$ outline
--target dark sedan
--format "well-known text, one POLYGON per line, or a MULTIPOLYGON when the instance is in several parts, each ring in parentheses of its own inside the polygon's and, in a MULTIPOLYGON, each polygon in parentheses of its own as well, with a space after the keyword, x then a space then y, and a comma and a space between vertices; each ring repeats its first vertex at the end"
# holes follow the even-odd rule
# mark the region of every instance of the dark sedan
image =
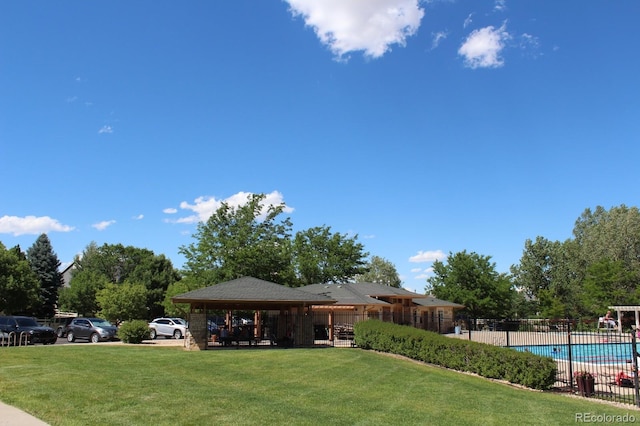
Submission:
POLYGON ((57 340, 57 336, 54 329, 48 327, 39 325, 35 319, 31 317, 19 316, 4 316, 0 318, 0 333, 4 333, 8 338, 8 343, 15 345, 22 344, 25 340, 29 344, 41 343, 44 344, 54 344, 57 340))

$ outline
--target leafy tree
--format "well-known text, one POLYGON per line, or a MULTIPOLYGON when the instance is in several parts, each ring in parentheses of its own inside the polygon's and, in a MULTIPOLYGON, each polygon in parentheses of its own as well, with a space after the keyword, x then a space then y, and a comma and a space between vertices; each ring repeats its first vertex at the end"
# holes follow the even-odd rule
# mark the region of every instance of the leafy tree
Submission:
POLYGON ((163 303, 164 310, 167 316, 178 317, 183 317, 187 315, 190 308, 189 304, 174 304, 171 299, 172 297, 194 290, 201 288, 202 286, 199 280, 192 276, 188 276, 170 285, 167 289, 163 303))
POLYGON ((526 295, 537 304, 537 310, 543 317, 552 318, 563 318, 577 314, 580 309, 576 283, 572 266, 573 243, 569 241, 565 242, 551 241, 538 236, 534 242, 529 239, 525 241, 525 247, 519 265, 512 266, 511 271, 514 283, 517 287, 524 290, 526 295))
POLYGON ((53 250, 49 239, 46 234, 41 234, 33 245, 27 251, 27 258, 32 269, 38 278, 40 285, 39 306, 35 307, 34 314, 41 318, 53 318, 58 300, 58 293, 63 284, 62 274, 59 270, 61 263, 53 250))
POLYGON ((362 274, 356 275, 355 280, 358 282, 367 282, 376 283, 398 288, 401 286, 401 281, 397 271, 395 265, 389 261, 379 256, 372 256, 366 267, 368 271, 362 274))
POLYGON ((640 302, 640 298, 636 286, 637 278, 635 274, 631 271, 626 270, 622 261, 612 261, 608 259, 604 259, 590 265, 587 270, 584 282, 584 304, 588 312, 595 313, 605 313, 610 305, 636 305, 640 302))
POLYGON ((99 272, 88 269, 84 269, 74 271, 69 287, 62 289, 60 293, 60 304, 62 309, 66 311, 73 311, 85 316, 95 316, 100 309, 96 298, 99 291, 104 288, 109 284, 108 278, 99 272))
POLYGON ((147 289, 144 284, 126 282, 119 285, 110 283, 96 293, 96 299, 100 308, 99 315, 116 324, 122 321, 147 318, 148 314, 146 305, 147 299, 147 289))
POLYGON ((438 298, 465 305, 465 310, 471 318, 506 318, 512 314, 514 292, 511 281, 507 275, 496 272, 494 263, 490 263, 491 256, 482 256, 474 252, 470 253, 463 251, 455 254, 449 253, 446 264, 440 261, 435 261, 433 265, 434 275, 427 279, 427 293, 431 293, 438 298))
POLYGON ((25 255, 18 246, 8 250, 4 246, 0 241, 0 312, 7 314, 29 312, 38 304, 39 286, 38 276, 33 272, 25 255))
POLYGON ((301 285, 320 283, 337 283, 353 280, 355 276, 367 273, 365 257, 369 254, 364 251, 364 246, 357 242, 357 235, 351 238, 339 233, 332 233, 329 226, 312 228, 296 233, 293 243, 294 262, 298 280, 301 285))
POLYGON ((573 254, 575 279, 581 286, 582 299, 585 303, 586 313, 593 315, 601 315, 605 307, 614 303, 631 304, 636 298, 640 276, 640 210, 622 205, 607 210, 600 206, 593 211, 587 208, 577 220, 573 230, 575 250, 573 254))
POLYGON ((144 284, 146 291, 146 300, 147 314, 143 317, 136 317, 139 319, 146 318, 150 319, 165 316, 164 303, 165 296, 169 287, 180 280, 180 275, 173 266, 172 262, 163 255, 155 255, 151 252, 147 250, 142 250, 136 268, 128 275, 127 280, 144 284))
POLYGON ((586 271, 588 265, 607 259, 614 261, 622 261, 625 270, 636 272, 640 271, 640 210, 635 207, 630 208, 624 205, 612 208, 608 211, 599 205, 594 212, 587 208, 576 222, 573 231, 574 238, 578 248, 578 258, 582 261, 586 271))
POLYGON ((264 206, 263 202, 266 198, 265 194, 249 194, 246 204, 236 207, 223 203, 207 221, 199 223, 194 237, 197 241, 180 248, 180 252, 185 258, 185 275, 195 279, 200 287, 234 279, 243 276, 249 276, 282 284, 290 284, 293 280, 293 271, 291 265, 291 249, 290 234, 292 225, 289 218, 277 220, 284 210, 285 204, 264 206))
POLYGON ((118 244, 114 245, 106 244, 98 246, 93 242, 86 247, 81 256, 75 258, 76 269, 73 274, 69 289, 64 289, 64 305, 69 309, 81 312, 97 312, 100 308, 95 298, 99 290, 103 289, 108 283, 120 285, 126 281, 143 284, 146 289, 146 302, 147 310, 145 314, 147 318, 164 316, 164 310, 163 303, 167 287, 180 279, 180 275, 173 267, 172 263, 163 255, 158 256, 149 250, 118 244))

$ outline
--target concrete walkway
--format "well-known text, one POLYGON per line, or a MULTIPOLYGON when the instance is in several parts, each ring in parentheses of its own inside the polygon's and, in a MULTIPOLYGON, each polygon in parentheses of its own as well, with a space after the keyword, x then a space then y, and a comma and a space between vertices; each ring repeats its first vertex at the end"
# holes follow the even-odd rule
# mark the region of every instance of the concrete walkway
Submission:
POLYGON ((0 426, 47 426, 48 424, 38 419, 15 407, 0 402, 0 426))

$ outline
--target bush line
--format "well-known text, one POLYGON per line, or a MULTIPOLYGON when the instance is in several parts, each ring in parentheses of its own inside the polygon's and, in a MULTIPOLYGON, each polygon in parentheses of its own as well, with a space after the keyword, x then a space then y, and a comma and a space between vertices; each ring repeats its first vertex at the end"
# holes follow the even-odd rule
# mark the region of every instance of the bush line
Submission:
POLYGON ((533 389, 544 390, 550 389, 554 384, 557 372, 557 365, 553 359, 539 356, 533 354, 471 341, 449 338, 436 333, 377 320, 360 321, 354 325, 354 335, 357 346, 364 349, 369 349, 401 355, 413 359, 459 371, 474 373, 483 377, 503 380, 533 389))
POLYGON ((128 343, 139 344, 144 340, 150 339, 150 334, 149 327, 147 321, 141 320, 134 320, 132 321, 126 322, 121 325, 118 330, 118 336, 124 343, 128 343))

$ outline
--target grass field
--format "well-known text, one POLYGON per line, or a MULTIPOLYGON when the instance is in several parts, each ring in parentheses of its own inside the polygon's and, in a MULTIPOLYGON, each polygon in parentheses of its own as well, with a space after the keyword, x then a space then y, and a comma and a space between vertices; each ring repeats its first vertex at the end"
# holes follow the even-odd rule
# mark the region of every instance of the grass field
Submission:
POLYGON ((562 395, 525 390, 483 379, 357 349, 234 349, 189 352, 177 347, 167 347, 91 344, 0 348, 0 400, 20 408, 53 425, 184 425, 207 424, 256 425, 271 424, 314 425, 451 424, 462 425, 545 424, 576 424, 576 412, 611 416, 631 414, 640 422, 640 412, 631 407, 620 408, 562 395))

